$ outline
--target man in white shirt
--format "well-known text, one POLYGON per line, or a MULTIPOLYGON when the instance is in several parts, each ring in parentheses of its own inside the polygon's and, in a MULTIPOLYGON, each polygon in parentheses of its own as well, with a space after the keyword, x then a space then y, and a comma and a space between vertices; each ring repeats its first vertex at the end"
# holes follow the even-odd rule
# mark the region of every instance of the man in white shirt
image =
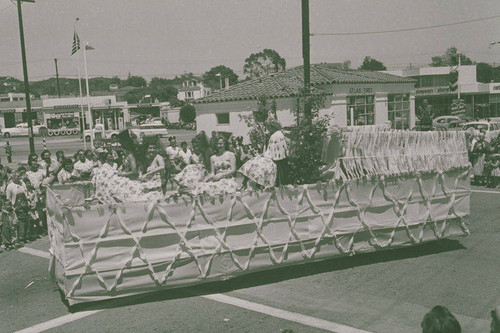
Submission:
POLYGON ((177 137, 173 136, 169 138, 170 146, 166 148, 166 153, 174 169, 174 170, 171 171, 174 173, 179 173, 182 169, 177 160, 175 159, 180 156, 179 154, 181 150, 176 144, 176 138, 177 137))
POLYGON ((40 168, 37 157, 33 157, 31 161, 29 163, 29 168, 30 168, 26 173, 26 175, 35 189, 38 189, 42 183, 43 179, 46 177, 46 173, 44 169, 40 168))
POLYGON ((181 144, 181 148, 179 152, 179 155, 182 159, 185 164, 190 164, 192 154, 191 150, 187 147, 187 144, 184 140, 181 144))
POLYGON ((48 178, 50 174, 55 175, 60 170, 61 166, 56 160, 51 158, 51 154, 49 150, 44 150, 40 155, 41 160, 40 160, 39 164, 42 169, 46 172, 47 176, 48 178))
POLYGON ((180 149, 176 144, 176 138, 177 137, 173 136, 169 138, 170 145, 166 148, 166 153, 171 161, 173 161, 175 157, 177 157, 180 151, 180 149))
POLYGON ((78 161, 74 164, 73 177, 88 179, 93 169, 94 164, 93 161, 86 159, 85 154, 83 150, 79 150, 78 153, 78 161))

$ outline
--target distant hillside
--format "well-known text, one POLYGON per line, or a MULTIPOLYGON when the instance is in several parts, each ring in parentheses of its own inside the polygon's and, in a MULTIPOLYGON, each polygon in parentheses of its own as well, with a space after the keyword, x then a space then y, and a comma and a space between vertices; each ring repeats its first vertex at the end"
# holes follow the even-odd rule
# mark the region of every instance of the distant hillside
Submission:
MULTIPOLYGON (((149 85, 142 77, 135 76, 131 76, 127 79, 123 80, 117 77, 108 78, 104 77, 90 78, 89 83, 91 94, 95 93, 101 95, 109 91, 110 94, 114 93, 109 90, 109 86, 113 84, 120 88, 127 87, 135 87, 136 89, 130 91, 123 97, 130 103, 138 103, 144 95, 151 95, 153 99, 157 99, 161 102, 168 101, 175 105, 179 103, 176 99, 177 89, 182 83, 182 78, 177 77, 173 79, 162 79, 157 78, 152 80, 149 85)), ((58 96, 57 82, 56 78, 50 78, 45 80, 30 82, 30 92, 37 98, 43 95, 58 96)), ((24 92, 24 82, 11 77, 0 77, 0 94, 12 92, 24 92)), ((79 88, 78 79, 72 79, 61 77, 59 79, 60 94, 63 96, 79 96, 79 88)), ((82 78, 82 93, 86 96, 86 89, 84 80, 82 78)))

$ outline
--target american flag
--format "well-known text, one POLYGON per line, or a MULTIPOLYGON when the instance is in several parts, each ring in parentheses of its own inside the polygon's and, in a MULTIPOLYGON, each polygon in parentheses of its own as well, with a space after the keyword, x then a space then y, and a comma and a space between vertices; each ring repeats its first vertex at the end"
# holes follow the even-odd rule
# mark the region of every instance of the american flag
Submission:
POLYGON ((75 54, 80 48, 80 40, 76 31, 74 31, 73 42, 72 48, 72 52, 71 55, 75 54))

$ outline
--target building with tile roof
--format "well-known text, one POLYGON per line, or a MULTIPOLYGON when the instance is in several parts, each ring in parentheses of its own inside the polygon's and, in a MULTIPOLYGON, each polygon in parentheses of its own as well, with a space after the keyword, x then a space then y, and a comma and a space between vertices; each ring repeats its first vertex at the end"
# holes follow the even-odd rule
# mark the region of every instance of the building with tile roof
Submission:
MULTIPOLYGON (((311 65, 311 94, 325 96, 325 106, 320 111, 320 115, 329 117, 331 122, 341 126, 379 124, 390 120, 395 128, 412 128, 415 123, 414 87, 417 81, 413 79, 375 71, 343 70, 339 69, 337 65, 324 63, 311 65)), ((262 96, 276 101, 278 119, 284 127, 293 125, 295 121, 295 107, 303 85, 303 66, 298 66, 290 69, 263 77, 242 82, 225 89, 219 90, 206 97, 193 101, 197 115, 197 131, 204 131, 209 135, 212 131, 223 132, 229 132, 246 137, 249 129, 244 122, 240 119, 240 115, 248 114, 257 109, 257 100, 262 96)))

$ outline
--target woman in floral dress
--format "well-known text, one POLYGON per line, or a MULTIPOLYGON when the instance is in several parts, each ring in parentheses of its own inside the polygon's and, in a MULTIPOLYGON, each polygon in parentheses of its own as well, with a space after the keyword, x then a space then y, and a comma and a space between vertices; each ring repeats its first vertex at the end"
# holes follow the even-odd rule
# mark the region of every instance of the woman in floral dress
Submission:
POLYGON ((213 197, 237 192, 236 191, 236 182, 234 178, 236 169, 236 159, 235 154, 227 150, 227 144, 225 139, 221 137, 217 139, 216 143, 217 153, 210 157, 210 172, 203 182, 200 182, 201 178, 204 173, 204 169, 202 165, 198 164, 195 166, 188 166, 190 170, 182 173, 182 177, 176 177, 176 178, 180 185, 186 184, 186 186, 191 194, 196 195, 206 194, 213 197))
POLYGON ((143 182, 129 179, 118 175, 118 171, 106 162, 107 158, 107 153, 103 153, 101 157, 102 165, 94 170, 92 182, 95 189, 95 197, 103 203, 110 203, 136 201, 148 201, 159 200, 163 198, 162 192, 158 190, 152 190, 151 188, 147 188, 143 182))

